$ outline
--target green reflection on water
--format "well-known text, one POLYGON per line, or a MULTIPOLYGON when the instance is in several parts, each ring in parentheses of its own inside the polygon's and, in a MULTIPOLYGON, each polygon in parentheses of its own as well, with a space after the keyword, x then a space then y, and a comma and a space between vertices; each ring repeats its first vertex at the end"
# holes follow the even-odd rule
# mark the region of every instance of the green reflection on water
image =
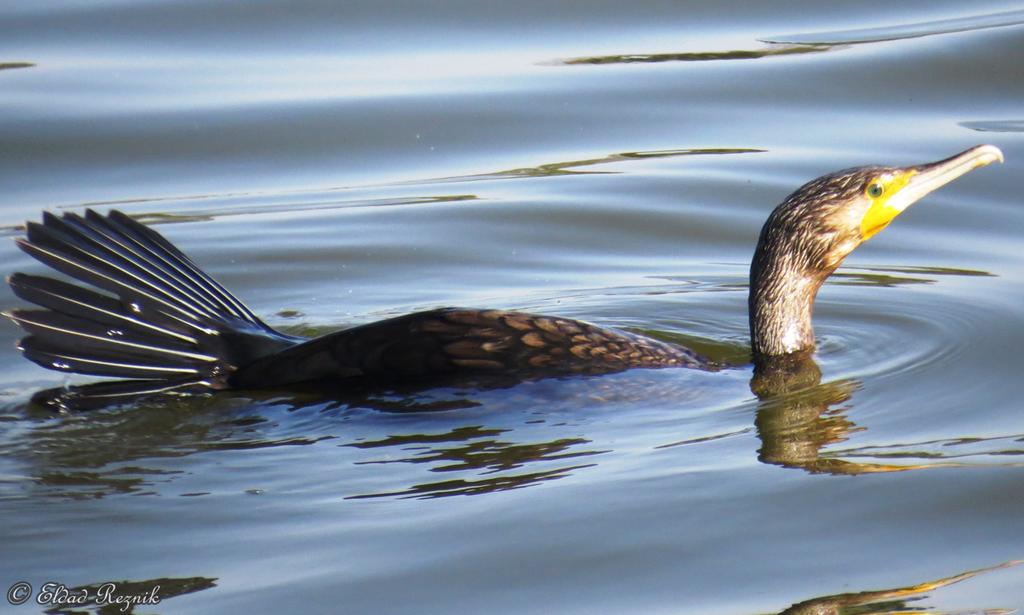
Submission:
POLYGON ((228 216, 243 216, 289 212, 333 210, 354 208, 399 206, 408 205, 461 202, 477 200, 478 196, 471 194, 448 195, 394 198, 387 199, 331 200, 262 205, 253 205, 242 207, 216 208, 171 214, 167 213, 151 213, 139 214, 132 217, 146 224, 207 221, 228 216))
POLYGON ((470 175, 445 177, 436 179, 410 182, 416 184, 475 181, 511 178, 531 178, 587 174, 613 174, 617 171, 576 171, 580 167, 593 166, 627 161, 685 156, 720 155, 755 153, 763 153, 769 150, 753 148, 686 148, 662 150, 619 152, 596 158, 564 161, 470 175))
POLYGON ((751 50, 736 50, 712 52, 692 52, 641 54, 621 54, 572 58, 559 61, 558 64, 571 65, 588 65, 673 62, 691 62, 733 60, 745 60, 758 59, 775 56, 820 53, 832 50, 837 46, 824 44, 800 45, 771 44, 763 48, 751 50))
POLYGON ((985 271, 944 267, 914 266, 887 266, 885 267, 872 267, 842 268, 831 276, 829 283, 834 285, 888 287, 918 284, 931 284, 937 281, 933 279, 920 276, 998 277, 996 275, 985 271))
POLYGON ((694 62, 762 59, 769 57, 821 53, 846 48, 853 45, 893 41, 903 39, 1016 25, 1024 22, 1024 11, 1018 10, 1000 13, 881 27, 839 31, 772 36, 759 39, 767 45, 761 49, 690 52, 612 54, 608 55, 576 57, 549 62, 556 65, 591 65, 678 62, 694 62))
MULTIPOLYGON (((778 615, 857 615, 888 614, 900 612, 922 612, 924 608, 929 612, 934 612, 927 607, 920 605, 912 605, 908 603, 928 598, 922 594, 970 579, 978 575, 1018 565, 1021 560, 1013 560, 998 565, 972 570, 951 576, 910 586, 889 589, 837 594, 815 598, 798 603, 778 613, 778 615)), ((996 608, 976 611, 988 615, 1010 615, 1015 609, 1000 609, 996 608)))
MULTIPOLYGON (((335 199, 313 200, 297 203, 273 203, 264 205, 227 206, 215 208, 190 210, 168 204, 167 209, 173 209, 178 213, 152 212, 132 214, 133 218, 148 225, 201 222, 211 221, 215 219, 230 216, 248 216, 286 212, 321 211, 373 207, 384 207, 474 201, 480 197, 473 194, 454 194, 452 195, 420 196, 372 199, 335 199)), ((111 205, 144 203, 160 201, 186 201, 206 199, 223 198, 223 194, 205 196, 177 197, 173 199, 148 199, 128 200, 115 203, 93 203, 65 208, 70 209, 111 205)), ((0 236, 8 236, 24 232, 25 227, 22 223, 17 225, 0 226, 0 236)))
POLYGON ((28 68, 36 66, 36 63, 26 62, 8 62, 6 63, 0 63, 0 70, 15 69, 24 68, 28 68))

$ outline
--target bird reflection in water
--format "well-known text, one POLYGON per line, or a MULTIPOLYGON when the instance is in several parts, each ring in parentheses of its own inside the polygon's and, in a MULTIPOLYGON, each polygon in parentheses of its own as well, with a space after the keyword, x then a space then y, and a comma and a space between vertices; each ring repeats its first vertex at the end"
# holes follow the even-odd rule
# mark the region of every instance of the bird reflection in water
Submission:
POLYGON ((359 499, 394 496, 399 497, 433 498, 457 495, 473 495, 516 489, 565 477, 576 471, 597 465, 593 463, 576 464, 553 469, 528 472, 518 471, 533 462, 547 462, 586 457, 600 454, 607 451, 570 449, 589 444, 590 440, 579 438, 566 438, 545 442, 519 443, 500 440, 494 437, 507 430, 488 430, 477 427, 462 427, 443 434, 389 436, 380 440, 357 442, 348 445, 362 449, 383 449, 398 447, 410 454, 405 457, 363 462, 359 464, 387 464, 396 463, 429 464, 433 472, 477 471, 486 477, 470 480, 461 478, 418 484, 402 491, 354 495, 348 499, 359 499), (433 446, 438 443, 459 442, 457 446, 433 446))
MULTIPOLYGON (((382 388, 372 383, 339 391, 314 386, 281 392, 222 393, 208 397, 158 398, 132 402, 124 411, 93 414, 88 421, 72 421, 57 430, 42 428, 27 454, 38 468, 38 483, 60 495, 93 497, 110 493, 152 492, 154 481, 173 480, 166 470, 134 466, 134 472, 104 471, 119 463, 154 457, 174 457, 215 450, 239 450, 312 444, 340 437, 332 431, 332 414, 344 422, 362 412, 414 415, 448 414, 457 424, 443 418, 433 430, 420 421, 406 424, 399 433, 348 440, 343 446, 366 452, 366 458, 352 462, 356 465, 412 464, 449 477, 346 495, 354 499, 387 497, 430 498, 500 492, 558 480, 595 466, 610 447, 596 445, 585 424, 571 433, 559 428, 552 438, 529 423, 559 424, 551 407, 565 406, 567 417, 587 417, 586 408, 622 406, 628 410, 644 403, 698 403, 692 379, 647 379, 653 372, 636 370, 617 375, 527 380, 497 376, 453 379, 444 383, 407 384, 382 388), (289 426, 286 435, 275 434, 273 415, 283 410, 292 417, 279 422, 289 426), (479 411, 481 424, 466 424, 466 414, 479 411), (84 440, 109 444, 85 449, 75 444, 84 440), (300 424, 311 420, 310 432, 300 424), (485 417, 503 417, 501 424, 485 417)), ((758 401, 753 423, 760 441, 758 459, 764 463, 819 474, 851 475, 938 467, 951 464, 932 460, 925 464, 884 463, 868 449, 859 453, 866 461, 828 451, 830 447, 847 440, 853 433, 866 430, 846 417, 860 382, 847 378, 823 383, 821 369, 809 354, 756 364, 749 386, 758 401)), ((738 434, 698 437, 656 448, 688 445, 738 434)), ((37 398, 66 394, 67 390, 55 389, 37 394, 37 398)), ((723 370, 739 376, 738 368, 723 370)))
POLYGON ((847 379, 821 383, 821 369, 809 354, 800 354, 757 364, 750 388, 759 399, 755 423, 761 443, 758 459, 765 463, 817 473, 848 475, 875 472, 901 471, 931 467, 927 465, 903 465, 855 462, 822 454, 822 449, 828 445, 845 441, 851 433, 866 429, 857 426, 846 417, 847 405, 860 383, 855 380, 847 379))
MULTIPOLYGON (((160 459, 227 450, 244 451, 327 443, 360 452, 351 463, 356 466, 411 464, 449 478, 401 484, 377 482, 372 491, 345 494, 350 499, 393 497, 426 499, 460 495, 477 495, 518 489, 563 478, 595 465, 594 457, 611 451, 594 446, 591 439, 566 432, 563 424, 536 410, 537 395, 530 384, 508 379, 451 381, 444 386, 350 387, 345 393, 312 387, 280 392, 255 392, 183 397, 155 396, 89 414, 88 420, 42 421, 21 451, 11 451, 34 468, 35 484, 45 492, 59 497, 94 498, 108 495, 162 493, 182 472, 162 467, 160 459), (411 419, 389 435, 380 437, 377 425, 353 434, 350 420, 365 413, 400 415, 411 419), (483 406, 506 420, 479 424, 465 414, 483 406), (520 418, 507 420, 512 412, 520 412, 520 418)), ((566 394, 566 404, 586 404, 586 396, 566 394)), ((531 383, 537 387, 558 386, 558 381, 531 383)), ((37 395, 60 395, 62 390, 54 389, 37 395)))

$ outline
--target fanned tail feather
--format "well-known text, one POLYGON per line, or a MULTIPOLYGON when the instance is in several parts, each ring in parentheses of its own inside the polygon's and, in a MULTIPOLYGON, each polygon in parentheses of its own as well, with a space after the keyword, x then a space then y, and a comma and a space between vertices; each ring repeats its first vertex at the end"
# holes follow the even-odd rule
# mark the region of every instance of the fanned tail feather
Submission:
POLYGON ((96 290, 52 278, 16 273, 7 280, 17 296, 43 309, 18 309, 6 314, 29 334, 18 343, 26 358, 48 368, 65 372, 144 380, 130 385, 81 388, 76 397, 122 395, 121 390, 158 392, 171 389, 226 388, 228 376, 238 367, 302 341, 274 331, 158 233, 116 210, 105 216, 88 209, 83 216, 68 212, 60 217, 44 212, 42 223, 28 222, 26 236, 16 240, 19 247, 42 263, 96 290))

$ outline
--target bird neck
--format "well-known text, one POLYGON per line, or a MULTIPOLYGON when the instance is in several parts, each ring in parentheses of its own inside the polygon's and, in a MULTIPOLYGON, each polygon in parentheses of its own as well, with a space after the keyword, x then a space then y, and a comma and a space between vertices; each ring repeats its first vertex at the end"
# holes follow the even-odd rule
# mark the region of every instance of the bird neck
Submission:
POLYGON ((810 265, 799 250, 784 242, 774 241, 762 233, 751 267, 748 305, 751 340, 755 362, 763 362, 764 359, 813 351, 815 344, 812 319, 814 301, 819 288, 831 272, 810 265))

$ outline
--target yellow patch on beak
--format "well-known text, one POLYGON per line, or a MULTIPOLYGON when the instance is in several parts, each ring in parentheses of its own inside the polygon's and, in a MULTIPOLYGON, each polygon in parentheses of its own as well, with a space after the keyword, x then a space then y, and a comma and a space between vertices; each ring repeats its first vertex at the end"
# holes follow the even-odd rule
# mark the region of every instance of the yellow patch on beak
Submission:
POLYGON ((886 227, 889 223, 910 205, 903 200, 892 198, 903 189, 918 172, 913 170, 893 173, 887 173, 876 178, 869 183, 865 189, 865 197, 871 200, 871 205, 863 217, 861 223, 862 238, 866 241, 886 227))

